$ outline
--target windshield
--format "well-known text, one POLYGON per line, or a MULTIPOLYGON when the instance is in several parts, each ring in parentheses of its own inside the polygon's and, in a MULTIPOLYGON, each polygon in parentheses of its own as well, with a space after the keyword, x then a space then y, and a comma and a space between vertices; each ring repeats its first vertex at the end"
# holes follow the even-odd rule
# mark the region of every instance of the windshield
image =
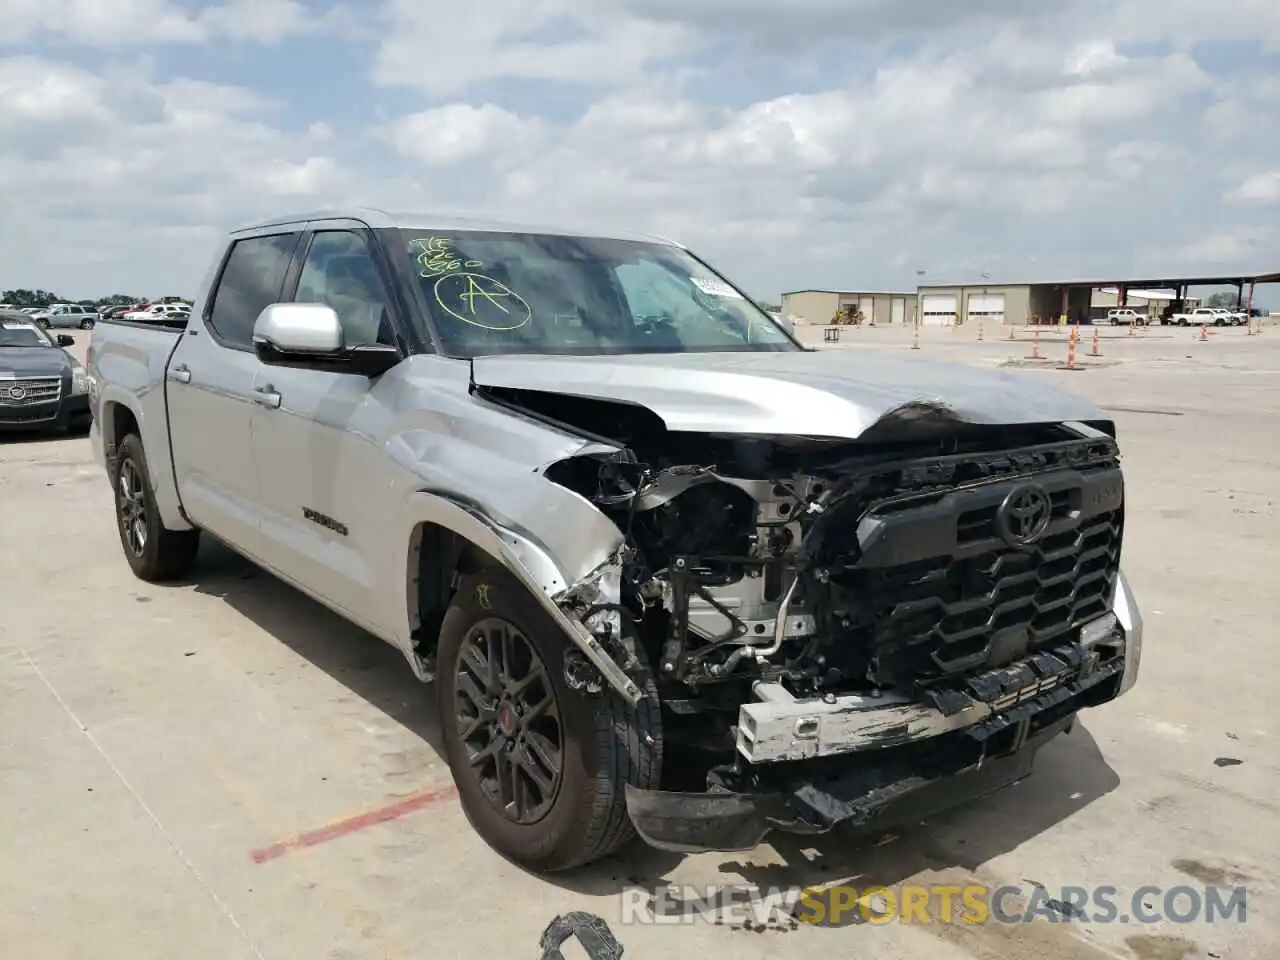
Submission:
POLYGON ((55 346, 47 335, 39 328, 26 322, 18 323, 0 318, 0 347, 50 347, 55 346))
POLYGON ((685 251, 672 245, 585 237, 485 232, 398 231, 444 353, 458 358, 497 354, 608 354, 728 351, 795 351, 800 349, 762 309, 685 251))

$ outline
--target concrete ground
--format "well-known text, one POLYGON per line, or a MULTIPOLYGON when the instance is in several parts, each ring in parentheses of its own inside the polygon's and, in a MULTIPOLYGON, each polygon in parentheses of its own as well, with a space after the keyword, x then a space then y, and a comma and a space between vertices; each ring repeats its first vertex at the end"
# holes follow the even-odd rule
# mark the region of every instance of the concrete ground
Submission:
MULTIPOLYGON (((1031 778, 992 799, 873 845, 841 835, 766 845, 750 855, 669 856, 636 845, 615 859, 565 878, 532 877, 496 857, 470 830, 453 796, 423 689, 396 653, 224 550, 207 546, 194 584, 164 588, 134 580, 120 553, 107 485, 84 440, 52 438, 0 442, 0 956, 61 960, 536 957, 539 935, 555 915, 581 909, 605 918, 631 958, 1014 958, 1167 960, 1280 956, 1277 724, 1280 518, 1276 505, 1280 460, 1280 329, 1256 337, 1228 329, 1197 343, 1192 331, 1103 332, 1103 366, 1079 371, 1031 371, 1089 394, 1115 414, 1126 459, 1130 495, 1124 564, 1148 621, 1142 676, 1129 696, 1085 714, 1076 731, 1045 749, 1031 778), (963 924, 755 928, 705 922, 674 926, 624 924, 625 888, 666 883, 820 884, 848 878, 858 887, 909 882, 1036 886, 1114 886, 1123 909, 1135 887, 1247 886, 1247 922, 963 924)), ((838 346, 992 366, 1027 355, 1029 340, 1004 341, 1002 332, 927 330, 916 352, 906 331, 846 329, 838 346)), ((1063 360, 1066 344, 1042 337, 1042 352, 1063 360)), ((1145 892, 1150 909, 1164 911, 1163 892, 1145 892)))

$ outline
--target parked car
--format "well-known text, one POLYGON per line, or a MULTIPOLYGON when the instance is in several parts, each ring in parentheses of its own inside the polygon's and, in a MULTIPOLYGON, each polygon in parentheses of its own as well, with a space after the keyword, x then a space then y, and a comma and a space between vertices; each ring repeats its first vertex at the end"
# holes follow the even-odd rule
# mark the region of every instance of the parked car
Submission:
POLYGON ((44 328, 69 328, 92 329, 98 318, 98 314, 94 309, 77 304, 62 303, 53 305, 31 315, 44 328))
POLYGON ((1213 326, 1242 325, 1247 321, 1243 314, 1237 314, 1224 308, 1204 307, 1199 307, 1189 312, 1179 312, 1172 315, 1173 323, 1180 326, 1213 326))
POLYGON ((1145 325, 1149 322, 1147 315, 1132 308, 1118 308, 1107 311, 1107 322, 1112 325, 1145 325))
POLYGON ((140 308, 145 305, 135 304, 130 305, 115 305, 105 308, 100 311, 99 317, 104 320, 121 318, 127 313, 140 308))
POLYGON ((804 350, 736 287, 678 244, 624 235, 597 235, 349 210, 330 218, 282 217, 229 235, 184 329, 104 321, 91 337, 95 449, 113 488, 121 547, 135 576, 150 582, 190 576, 202 532, 216 537, 402 651, 419 680, 432 680, 445 754, 470 823, 498 852, 538 870, 564 869, 606 856, 636 832, 668 849, 750 849, 771 829, 808 834, 910 808, 913 818, 1021 779, 1044 742, 1070 729, 1078 711, 1124 694, 1138 676, 1143 625, 1119 563, 1126 500, 1114 424, 1095 405, 1031 375, 912 361, 877 352, 804 350))
POLYGON ((60 334, 55 341, 31 316, 15 311, 0 312, 0 431, 65 428, 80 434, 88 432, 91 414, 88 393, 88 376, 83 365, 62 348, 74 344, 74 338, 60 334))
POLYGON ((136 322, 147 322, 168 321, 178 318, 190 316, 190 307, 185 304, 163 303, 155 303, 138 310, 129 311, 123 314, 121 319, 136 322))

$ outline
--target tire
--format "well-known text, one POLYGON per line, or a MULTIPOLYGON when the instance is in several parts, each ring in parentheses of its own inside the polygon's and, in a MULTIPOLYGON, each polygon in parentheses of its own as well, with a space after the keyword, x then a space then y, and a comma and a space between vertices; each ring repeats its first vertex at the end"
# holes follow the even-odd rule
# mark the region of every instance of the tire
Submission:
POLYGON ((82 330, 88 330, 93 329, 94 325, 94 321, 91 319, 85 319, 80 322, 79 327, 82 330))
POLYGON ((113 466, 112 475, 118 533, 125 556, 135 576, 146 582, 164 582, 185 578, 193 568, 199 544, 199 530, 173 531, 164 527, 156 504, 141 440, 136 434, 129 434, 119 445, 113 466), (139 538, 137 526, 140 520, 144 525, 139 538))
MULTIPOLYGON (((653 679, 644 665, 631 672, 645 696, 634 710, 609 688, 593 694, 570 688, 565 677, 565 657, 577 649, 517 579, 497 567, 464 578, 440 629, 438 653, 438 704, 444 749, 466 816, 480 837, 500 854, 531 870, 549 872, 571 869, 608 855, 635 836, 626 808, 625 786, 657 789, 661 774, 661 709, 653 679), (472 762, 496 740, 521 724, 520 713, 484 692, 485 712, 476 709, 472 694, 484 684, 485 661, 476 659, 479 638, 494 637, 512 627, 511 650, 524 645, 541 659, 544 680, 533 681, 531 698, 544 702, 549 692, 552 704, 518 736, 545 747, 552 734, 551 711, 559 718, 554 727, 559 737, 559 772, 543 778, 554 783, 545 793, 528 789, 533 780, 518 772, 531 805, 536 797, 545 809, 540 816, 534 810, 520 822, 512 803, 505 812, 486 773, 500 769, 495 761, 472 762)), ((525 758, 546 773, 551 768, 518 741, 511 753, 500 751, 493 756, 525 758)), ((514 673, 530 659, 517 652, 514 673)))

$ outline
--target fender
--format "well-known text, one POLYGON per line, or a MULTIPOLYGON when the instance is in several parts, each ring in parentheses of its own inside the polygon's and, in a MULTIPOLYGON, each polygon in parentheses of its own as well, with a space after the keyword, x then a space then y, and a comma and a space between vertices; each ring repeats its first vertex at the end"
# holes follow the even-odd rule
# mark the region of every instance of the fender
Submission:
MULTIPOLYGON (((447 494, 420 491, 408 497, 405 513, 406 530, 415 532, 421 523, 435 523, 454 532, 491 556, 520 581, 615 690, 634 706, 642 698, 642 691, 603 648, 590 630, 563 610, 556 601, 578 583, 591 577, 597 568, 583 571, 563 571, 542 547, 526 536, 501 526, 480 514, 476 509, 447 494)), ((392 582, 404 584, 406 590, 416 590, 418 546, 416 532, 407 550, 400 552, 401 575, 392 582)), ((413 626, 406 616, 400 632, 400 645, 416 675, 424 679, 423 663, 412 643, 413 626)), ((610 554, 623 544, 620 532, 610 554)))
POLYGON ((95 408, 94 426, 97 437, 91 437, 101 464, 109 475, 116 453, 114 440, 115 426, 115 408, 122 407, 129 411, 137 424, 147 463, 150 484, 154 493, 157 509, 164 527, 171 530, 190 530, 191 526, 182 511, 174 478, 167 422, 162 418, 158 426, 150 421, 145 412, 145 404, 123 387, 111 385, 90 400, 95 408), (102 414, 100 424, 98 410, 102 414))

